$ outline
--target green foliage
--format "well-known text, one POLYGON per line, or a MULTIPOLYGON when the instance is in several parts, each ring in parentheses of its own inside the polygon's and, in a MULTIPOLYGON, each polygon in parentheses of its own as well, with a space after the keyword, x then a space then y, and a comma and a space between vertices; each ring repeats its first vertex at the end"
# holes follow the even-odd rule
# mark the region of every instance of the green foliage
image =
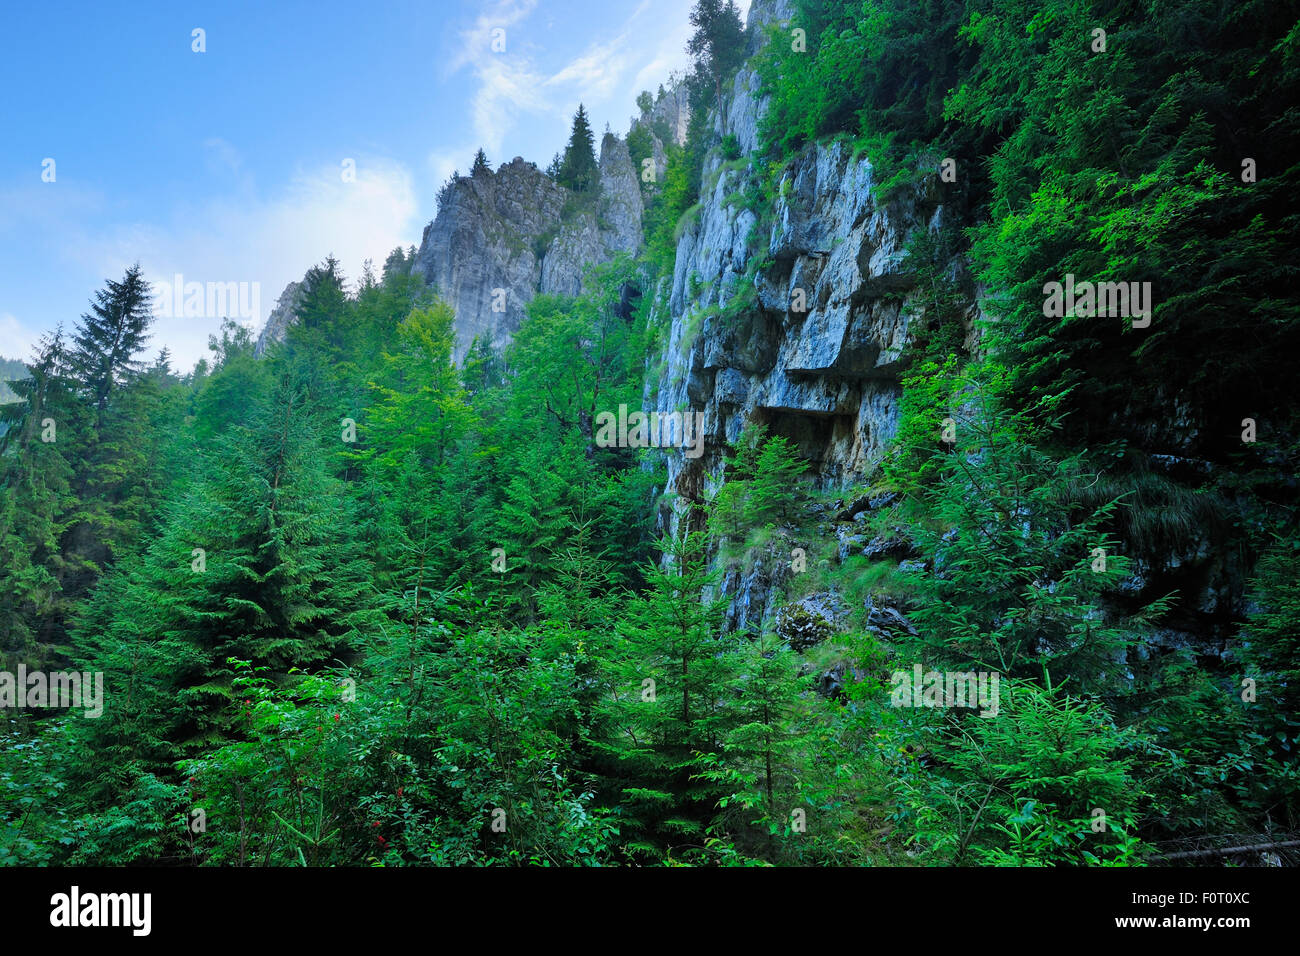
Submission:
POLYGON ((1104 529, 1119 501, 1107 501, 1089 513, 1077 510, 1072 490, 1090 480, 1082 453, 1057 461, 1032 444, 1026 413, 1009 413, 995 389, 971 372, 945 378, 934 366, 922 366, 916 375, 928 377, 930 402, 922 404, 900 430, 900 454, 888 471, 905 496, 876 518, 882 528, 899 527, 932 564, 915 578, 922 600, 912 616, 932 658, 1023 677, 1041 672, 1045 666, 1095 688, 1113 677, 1112 660, 1138 638, 1139 628, 1167 609, 1168 601, 1158 601, 1121 623, 1113 613, 1103 613, 1104 596, 1125 578, 1131 565, 1104 529), (948 402, 952 443, 944 451, 933 399, 948 402), (927 418, 932 435, 924 435, 927 418))
POLYGON ((697 0, 690 14, 690 22, 694 30, 686 48, 694 62, 694 72, 690 81, 693 87, 711 90, 714 95, 711 106, 720 106, 722 84, 731 78, 743 60, 746 36, 739 12, 733 0, 697 0))
MULTIPOLYGON (((105 285, 69 337, 49 335, 24 368, 0 367, 11 401, 0 406, 0 669, 78 667, 105 676, 105 714, 5 711, 0 729, 0 865, 719 865, 816 864, 1141 865, 1163 838, 1295 830, 1300 813, 1295 512, 1294 279, 1297 29, 1286 5, 1151 4, 802 0, 754 61, 770 100, 756 156, 716 131, 716 114, 750 41, 728 0, 699 0, 691 18, 690 122, 683 147, 647 92, 627 146, 637 169, 663 145, 664 175, 642 185, 644 250, 588 272, 580 296, 537 295, 507 347, 455 341, 454 318, 400 247, 350 285, 332 256, 306 273, 287 339, 257 358, 249 331, 229 321, 209 341, 210 357, 184 377, 143 355, 152 317, 140 267, 105 285), (754 327, 774 200, 794 152, 829 136, 870 160, 877 203, 914 196, 946 211, 907 242, 908 286, 880 296, 906 332, 897 430, 878 471, 811 493, 806 462, 779 417, 752 413, 718 475, 714 457, 677 471, 677 498, 664 497, 663 451, 600 447, 593 434, 599 414, 646 404, 669 338, 664 297, 703 194, 754 214, 747 274, 678 320, 685 350, 701 329, 740 343, 754 327), (1152 326, 1043 312, 1044 282, 1150 280, 1157 291, 1152 326), (917 665, 997 676, 996 713, 900 705, 888 675, 917 665), (1183 628, 1213 631, 1215 654, 1179 636, 1183 628), (1098 17, 1111 30, 1105 54, 1088 49, 1098 17), (1245 416, 1259 420, 1259 442, 1239 440, 1245 416), (956 159, 955 183, 933 175, 944 157, 956 159), (1257 160, 1258 182, 1241 179, 1242 158, 1257 160)), ((591 217, 600 204, 594 135, 580 105, 567 146, 547 172, 571 190, 560 220, 591 217)), ((547 251, 560 221, 534 241, 535 259, 547 251)), ((479 149, 470 176, 491 171, 479 149)))
POLYGON ((594 138, 584 106, 580 105, 574 116, 570 138, 556 173, 556 181, 578 193, 588 193, 599 188, 599 170, 594 148, 594 138))
POLYGON ((654 135, 646 125, 641 124, 633 127, 629 132, 627 138, 627 146, 632 163, 632 167, 640 182, 643 193, 650 192, 654 184, 646 181, 642 174, 644 161, 653 157, 654 153, 654 135))
POLYGON ((1133 865, 1142 846, 1131 832, 1145 796, 1133 783, 1132 737, 1116 727, 1104 708, 1093 701, 1071 697, 1050 686, 1016 682, 1001 685, 998 717, 970 717, 922 732, 939 770, 916 768, 898 780, 903 814, 915 833, 909 840, 936 862, 1013 866, 1082 865, 1133 865))
POLYGON ((788 522, 797 516, 807 496, 801 481, 809 466, 807 461, 798 458, 789 440, 782 436, 768 437, 766 426, 748 424, 737 440, 734 454, 727 460, 727 480, 714 497, 709 519, 711 531, 720 536, 739 536, 751 529, 779 521, 788 522))
POLYGON ((631 838, 625 849, 636 857, 706 860, 701 848, 716 822, 718 803, 727 793, 712 768, 737 720, 724 691, 735 676, 735 636, 720 633, 721 601, 700 595, 715 576, 708 566, 702 537, 694 533, 662 543, 666 566, 646 568, 647 591, 628 605, 627 618, 609 662, 612 693, 603 716, 610 727, 609 738, 598 747, 617 761, 612 773, 618 782, 626 819, 624 828, 631 838))
MULTIPOLYGON (((20 400, 18 396, 7 383, 11 381, 24 379, 28 377, 28 371, 24 362, 17 359, 0 358, 0 405, 20 400)), ((0 426, 0 436, 3 436, 3 428, 0 426)))

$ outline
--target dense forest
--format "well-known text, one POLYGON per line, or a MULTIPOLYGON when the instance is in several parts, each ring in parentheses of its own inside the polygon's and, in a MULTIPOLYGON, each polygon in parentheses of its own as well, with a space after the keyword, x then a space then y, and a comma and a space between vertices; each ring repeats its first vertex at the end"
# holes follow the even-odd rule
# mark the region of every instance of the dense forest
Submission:
MULTIPOLYGON (((103 711, 7 706, 0 715, 0 863, 12 865, 1147 865, 1167 849, 1225 837, 1280 844, 1300 831, 1300 528, 1297 524, 1300 176, 1300 8, 1291 2, 796 0, 788 17, 746 28, 731 2, 699 0, 692 15, 689 130, 682 144, 638 126, 627 139, 635 167, 662 146, 666 173, 643 180, 643 251, 591 268, 580 295, 538 295, 506 348, 478 341, 455 363, 455 313, 396 248, 379 269, 348 277, 332 256, 307 272, 296 322, 258 357, 249 328, 228 320, 192 371, 152 352, 149 279, 138 266, 106 281, 84 315, 43 339, 0 413, 0 671, 102 673, 103 711), (827 481, 780 430, 751 421, 727 450, 725 481, 696 495, 667 492, 667 449, 608 446, 594 427, 601 412, 654 405, 669 332, 662 301, 681 235, 722 163, 745 183, 731 199, 768 228, 786 168, 808 145, 834 141, 872 160, 880 205, 921 189, 940 190, 956 219, 917 234, 908 252, 927 306, 906 346, 897 432, 884 459, 846 481, 827 481), (1068 275, 1094 283, 1150 283, 1148 325, 1044 306, 1046 287, 1068 275), (758 561, 790 562, 785 610, 759 628, 728 625, 726 574, 758 561), (767 97, 758 149, 744 155, 713 118, 746 61, 767 97), (1225 595, 1204 642, 1170 646, 1152 635, 1182 626, 1197 599, 1178 566, 1209 554, 1225 595), (951 704, 914 662, 928 671, 979 675, 979 708, 951 704), (880 555, 838 555, 832 524, 856 513, 880 555), (799 608, 799 597, 834 592, 849 610, 833 634, 799 608), (963 320, 972 295, 982 304, 975 328, 963 320)), ((580 108, 568 146, 547 173, 581 202, 600 182, 588 115, 580 108)))

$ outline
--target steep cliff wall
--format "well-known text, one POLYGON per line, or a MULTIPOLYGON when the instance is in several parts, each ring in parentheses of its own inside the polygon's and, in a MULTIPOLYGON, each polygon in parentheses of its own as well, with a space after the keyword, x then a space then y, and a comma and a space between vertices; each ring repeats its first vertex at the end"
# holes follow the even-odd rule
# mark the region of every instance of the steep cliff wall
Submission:
MULTIPOLYGON (((815 480, 823 487, 842 486, 863 475, 879 459, 896 430, 900 355, 924 309, 912 292, 914 278, 904 246, 917 229, 938 229, 946 216, 933 181, 881 205, 873 198, 873 164, 841 142, 808 145, 784 170, 772 209, 755 212, 734 201, 753 169, 709 156, 699 210, 680 236, 671 288, 662 295, 671 330, 654 403, 665 410, 688 406, 705 414, 707 451, 699 458, 669 457, 669 491, 694 500, 720 484, 723 444, 736 438, 746 422, 755 421, 793 440, 813 465, 815 480)), ((717 129, 743 140, 754 136, 761 109, 742 70, 717 129)), ((953 260, 949 268, 961 272, 963 263, 953 260)))
MULTIPOLYGON (((873 163, 843 142, 811 144, 784 167, 774 198, 757 204, 740 200, 764 172, 745 159, 727 162, 717 148, 706 157, 699 205, 681 230, 671 284, 658 289, 654 311, 670 327, 659 378, 647 386, 646 406, 663 410, 688 409, 703 413, 706 451, 697 459, 669 453, 666 504, 660 518, 665 531, 676 529, 687 503, 709 497, 724 481, 724 448, 752 421, 793 441, 821 489, 844 488, 864 478, 882 457, 897 428, 902 353, 925 311, 905 247, 916 231, 941 228, 947 215, 933 179, 881 204, 875 196, 873 163)), ((731 627, 757 626, 775 614, 779 589, 788 576, 788 554, 755 556, 746 569, 730 568, 721 583, 731 627)), ((755 71, 743 66, 710 119, 717 139, 734 135, 744 157, 757 147, 765 103, 755 71)), ((759 43, 763 26, 789 16, 788 3, 757 1, 750 13, 751 45, 759 43)), ((813 595, 806 617, 834 619, 836 600, 833 595, 813 595)), ((840 530, 834 515, 827 515, 825 533, 852 539, 852 525, 840 530)), ((966 319, 968 335, 978 308, 971 283, 972 294, 966 319)), ((948 270, 965 278, 963 261, 953 259, 948 270)))
MULTIPOLYGON (((904 351, 926 314, 905 246, 915 233, 957 224, 958 213, 943 206, 943 187, 936 175, 880 203, 871 160, 842 141, 811 143, 783 167, 775 197, 757 204, 744 199, 762 173, 746 159, 726 162, 719 148, 707 155, 699 204, 682 226, 671 283, 657 290, 653 313, 670 329, 659 376, 647 385, 646 408, 702 412, 706 449, 698 459, 670 452, 661 530, 676 530, 688 503, 709 498, 723 482, 725 448, 752 421, 793 441, 820 489, 847 489, 868 479, 897 431, 904 351)), ((1216 556, 1203 536, 1177 553, 1138 556, 1125 594, 1145 601, 1177 589, 1185 597, 1179 613, 1149 639, 1152 646, 1192 647, 1218 654, 1225 622, 1244 613, 1242 577, 1231 556, 1216 556)), ((789 541, 786 553, 750 555, 745 569, 729 568, 721 583, 732 627, 756 626, 772 618, 789 575, 789 541)), ((710 118, 715 137, 734 136, 745 158, 757 147, 765 103, 755 71, 745 65, 710 118)), ((851 552, 871 557, 924 558, 891 550, 892 543, 864 539, 861 520, 882 500, 846 498, 820 517, 813 533, 838 543, 839 562, 851 552)), ((969 293, 963 320, 964 348, 974 350, 981 293, 959 255, 946 263, 946 271, 969 293)), ((758 43, 760 23, 781 23, 790 13, 786 0, 756 0, 750 16, 751 45, 758 43)), ((821 618, 833 619, 835 596, 824 594, 809 597, 821 618)), ((871 614, 898 613, 882 607, 871 614)))
MULTIPOLYGON (((527 304, 538 293, 576 295, 582 288, 584 270, 623 253, 634 255, 641 247, 643 205, 639 181, 624 140, 607 133, 602 140, 599 160, 600 189, 597 201, 584 203, 532 163, 518 157, 494 170, 486 169, 454 179, 443 194, 435 218, 425 229, 410 270, 434 288, 455 309, 456 361, 461 360, 476 336, 503 347, 524 317, 527 304)), ((302 284, 294 281, 284 290, 258 338, 257 355, 271 342, 281 341, 295 320, 302 284)))
POLYGON ((289 283, 282 292, 270 313, 255 346, 255 355, 260 357, 271 342, 283 341, 288 329, 297 319, 296 312, 300 304, 303 291, 303 283, 296 281, 289 283))
POLYGON ((545 175, 536 165, 517 157, 494 172, 486 170, 452 181, 443 197, 435 218, 426 228, 411 271, 428 282, 455 311, 458 361, 476 337, 485 338, 497 347, 505 344, 524 317, 526 304, 538 293, 577 294, 581 289, 584 269, 608 261, 620 253, 636 254, 641 242, 642 198, 625 142, 608 133, 602 141, 600 155, 600 197, 594 209, 581 208, 571 192, 545 175))

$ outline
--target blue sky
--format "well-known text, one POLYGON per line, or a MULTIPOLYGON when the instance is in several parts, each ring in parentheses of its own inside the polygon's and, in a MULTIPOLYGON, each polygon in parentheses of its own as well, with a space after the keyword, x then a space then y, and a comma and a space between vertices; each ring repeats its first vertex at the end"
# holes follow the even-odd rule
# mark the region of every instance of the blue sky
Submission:
MULTIPOLYGON (((39 334, 61 322, 70 328, 96 289, 138 259, 151 281, 257 284, 260 312, 246 322, 258 328, 286 283, 332 252, 354 278, 368 257, 379 267, 393 246, 416 244, 434 212, 437 188, 455 168, 465 172, 480 144, 494 165, 520 154, 544 167, 565 142, 571 115, 581 99, 596 127, 625 134, 637 94, 685 66, 691 0, 496 0, 492 2, 265 2, 9 4, 0 43, 0 355, 26 358, 39 334), (505 53, 491 49, 496 28, 504 29, 505 53), (206 52, 193 52, 195 28, 203 29, 206 52), (47 159, 53 159, 54 182, 42 181, 47 159), (345 161, 355 163, 354 180, 346 182, 345 161)), ((152 343, 171 348, 175 367, 188 369, 201 355, 220 318, 159 318, 152 343)))

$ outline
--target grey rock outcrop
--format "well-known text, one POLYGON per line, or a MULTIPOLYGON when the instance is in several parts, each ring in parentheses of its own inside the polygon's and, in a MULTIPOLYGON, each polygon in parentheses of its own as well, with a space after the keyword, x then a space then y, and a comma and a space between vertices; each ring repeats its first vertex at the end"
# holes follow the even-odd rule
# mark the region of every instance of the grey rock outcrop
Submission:
POLYGON ((270 343, 283 341, 288 329, 297 319, 297 313, 304 290, 302 282, 292 281, 286 286, 269 315, 255 345, 254 353, 258 358, 263 354, 270 343))
MULTIPOLYGON (((455 359, 460 362, 476 337, 499 347, 506 345, 524 317, 527 304, 538 293, 575 295, 582 291, 586 270, 623 254, 635 254, 641 246, 643 203, 639 181, 624 140, 607 133, 602 140, 599 159, 600 189, 595 201, 585 201, 519 156, 494 171, 483 167, 472 175, 455 177, 441 194, 437 214, 425 229, 409 270, 430 285, 455 310, 455 359)), ((256 345, 259 356, 269 342, 282 340, 295 319, 302 283, 291 283, 270 315, 256 345)))
POLYGON ((461 358, 474 338, 481 337, 495 343, 505 341, 524 316, 524 307, 538 289, 542 258, 558 224, 569 192, 545 175, 536 165, 517 157, 494 172, 487 170, 454 179, 442 193, 436 218, 426 227, 411 271, 433 286, 455 311, 456 357, 461 358))
POLYGON ((538 291, 549 294, 576 295, 581 291, 584 271, 591 265, 607 262, 620 253, 634 254, 640 247, 643 205, 640 187, 625 142, 607 133, 602 142, 599 164, 601 188, 597 211, 581 211, 563 225, 546 250, 542 261, 538 291))
POLYGON ((785 169, 766 230, 754 213, 726 200, 740 188, 747 171, 721 167, 680 239, 668 309, 671 316, 670 349, 658 385, 657 408, 690 407, 705 413, 706 453, 699 459, 669 456, 669 488, 690 499, 711 491, 722 481, 722 448, 751 420, 791 439, 812 462, 818 482, 828 488, 861 476, 880 460, 897 427, 901 351, 925 308, 912 289, 914 280, 904 247, 915 230, 938 229, 945 216, 935 184, 921 185, 884 206, 874 198, 872 164, 840 142, 806 147, 785 169))
POLYGON ((451 182, 442 197, 436 218, 426 228, 411 270, 430 284, 455 311, 456 359, 462 358, 476 336, 498 347, 506 344, 524 317, 527 304, 538 293, 576 294, 582 290, 585 269, 609 261, 620 253, 634 254, 640 247, 643 206, 639 184, 624 141, 606 133, 600 151, 600 194, 594 208, 584 208, 570 191, 548 177, 534 164, 517 157, 494 172, 487 169, 451 182))

